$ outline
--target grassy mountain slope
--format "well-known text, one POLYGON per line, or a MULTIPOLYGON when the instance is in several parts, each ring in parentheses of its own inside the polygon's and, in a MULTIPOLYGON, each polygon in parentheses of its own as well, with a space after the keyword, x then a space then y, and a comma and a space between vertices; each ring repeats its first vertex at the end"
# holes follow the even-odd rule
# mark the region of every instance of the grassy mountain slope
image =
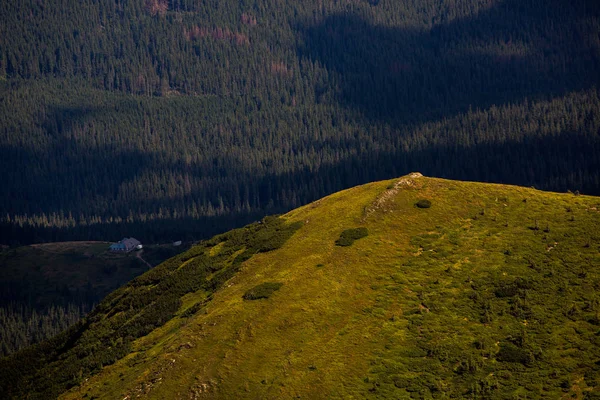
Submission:
MULTIPOLYGON (((62 348, 39 363, 43 366, 26 377, 32 397, 45 371, 54 385, 70 373, 75 375, 65 387, 75 385, 61 398, 300 398, 444 398, 448 397, 489 398, 594 398, 600 390, 600 198, 543 192, 519 187, 452 181, 410 175, 403 178, 364 185, 335 194, 276 218, 214 238, 159 266, 108 297, 62 348), (153 325, 138 337, 113 335, 113 346, 128 345, 88 379, 85 369, 64 371, 68 365, 102 350, 84 345, 90 337, 100 338, 120 314, 125 327, 171 296, 177 296, 169 318, 153 325), (121 303, 137 293, 147 293, 155 300, 139 309, 130 301, 131 317, 121 303), (201 285, 180 289, 196 275, 203 275, 201 285)), ((18 360, 28 359, 23 351, 0 365, 11 376, 19 371, 18 360)), ((11 396, 20 392, 3 378, 0 385, 11 396)))

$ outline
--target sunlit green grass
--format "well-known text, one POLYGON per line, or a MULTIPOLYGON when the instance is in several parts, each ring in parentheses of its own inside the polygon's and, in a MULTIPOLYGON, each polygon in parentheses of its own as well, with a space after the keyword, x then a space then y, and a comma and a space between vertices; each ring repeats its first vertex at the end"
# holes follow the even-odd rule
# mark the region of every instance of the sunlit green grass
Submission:
MULTIPOLYGON (((543 192, 525 188, 418 177, 408 179, 408 184, 396 184, 398 180, 379 182, 343 191, 284 215, 287 221, 304 224, 280 249, 256 255, 244 263, 241 270, 196 313, 183 317, 185 310, 205 300, 206 292, 186 295, 177 317, 134 344, 135 353, 109 367, 63 397, 68 398, 186 398, 499 398, 590 398, 600 390, 600 198, 543 192), (266 282, 279 282, 281 287, 258 301, 244 301, 244 293, 266 282), (368 235, 343 248, 334 244, 344 230, 367 227, 368 235), (430 208, 417 208, 414 203, 425 198, 431 202, 430 208)), ((218 255, 221 249, 218 244, 209 254, 218 255)))

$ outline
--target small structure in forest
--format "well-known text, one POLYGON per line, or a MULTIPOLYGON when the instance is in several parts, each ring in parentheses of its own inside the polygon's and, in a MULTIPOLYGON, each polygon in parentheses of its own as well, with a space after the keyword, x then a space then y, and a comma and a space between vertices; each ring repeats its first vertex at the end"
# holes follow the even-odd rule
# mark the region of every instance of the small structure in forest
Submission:
POLYGON ((112 244, 108 249, 112 252, 129 252, 135 249, 141 249, 142 247, 141 242, 134 238, 124 238, 117 243, 112 244))

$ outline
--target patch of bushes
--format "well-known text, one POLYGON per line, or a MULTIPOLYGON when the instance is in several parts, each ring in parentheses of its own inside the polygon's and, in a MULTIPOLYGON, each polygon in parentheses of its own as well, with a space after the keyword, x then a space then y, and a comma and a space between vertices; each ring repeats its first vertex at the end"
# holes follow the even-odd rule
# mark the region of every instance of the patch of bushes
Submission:
POLYGON ((205 302, 201 301, 200 301, 191 306, 184 311, 181 315, 182 318, 188 318, 192 316, 198 312, 205 304, 205 302))
POLYGON ((294 232, 302 226, 302 222, 298 222, 288 225, 284 223, 285 221, 276 217, 265 217, 262 222, 264 225, 252 238, 252 247, 256 248, 259 252, 267 252, 281 248, 294 232))
POLYGON ((500 345, 500 350, 495 358, 499 361, 504 362, 520 363, 526 366, 532 364, 534 361, 534 357, 532 353, 528 350, 517 346, 509 342, 505 342, 500 345))
POLYGON ((421 199, 415 203, 415 205, 417 208, 426 209, 431 207, 431 201, 425 199, 421 199))
POLYGON ((499 298, 507 298, 522 294, 524 290, 532 289, 532 281, 520 278, 517 278, 514 282, 510 283, 503 283, 498 286, 494 292, 495 296, 499 298))
POLYGON ((495 296, 499 298, 504 298, 513 297, 519 294, 519 289, 516 285, 512 284, 506 284, 497 288, 494 292, 495 296))
POLYGON ((350 246, 357 240, 368 236, 368 232, 367 228, 361 227, 360 228, 350 229, 345 230, 340 234, 340 238, 334 243, 338 246, 350 246))
POLYGON ((268 298, 283 285, 282 283, 272 282, 267 282, 260 284, 249 290, 243 295, 243 299, 248 300, 256 300, 265 298, 268 298))

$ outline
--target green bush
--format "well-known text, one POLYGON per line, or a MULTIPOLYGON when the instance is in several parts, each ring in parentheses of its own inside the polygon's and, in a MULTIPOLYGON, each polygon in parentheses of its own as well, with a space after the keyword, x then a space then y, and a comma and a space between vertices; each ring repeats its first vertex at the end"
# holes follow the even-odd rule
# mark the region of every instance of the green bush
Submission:
POLYGON ((337 246, 348 246, 353 245, 354 241, 362 238, 368 236, 368 232, 367 228, 361 227, 362 228, 349 229, 345 230, 340 234, 340 238, 335 242, 337 246))
POLYGON ((418 200, 415 204, 416 207, 424 209, 432 207, 431 206, 431 201, 424 199, 418 200))
POLYGON ((196 303, 184 311, 181 315, 181 317, 186 318, 188 318, 192 316, 198 312, 205 304, 205 302, 201 301, 196 303))
POLYGON ((266 298, 268 298, 283 285, 282 283, 272 282, 267 282, 260 284, 249 290, 243 295, 243 299, 248 300, 256 300, 266 298))
POLYGON ((505 284, 497 288, 494 292, 495 296, 499 298, 506 298, 513 297, 519 294, 519 289, 516 285, 512 284, 505 284))
POLYGON ((525 365, 529 365, 533 363, 534 357, 532 353, 528 350, 517 346, 509 342, 505 342, 500 345, 500 350, 497 355, 496 358, 498 361, 505 362, 519 363, 525 365))

